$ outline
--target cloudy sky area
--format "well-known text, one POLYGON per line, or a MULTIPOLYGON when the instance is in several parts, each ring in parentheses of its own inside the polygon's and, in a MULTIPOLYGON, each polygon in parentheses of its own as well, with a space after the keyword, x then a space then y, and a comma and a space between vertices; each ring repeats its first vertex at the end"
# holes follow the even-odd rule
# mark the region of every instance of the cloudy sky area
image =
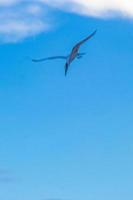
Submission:
POLYGON ((116 17, 133 18, 133 1, 129 0, 92 0, 94 1, 88 0, 33 0, 29 1, 21 0, 0 0, 0 42, 14 42, 19 41, 25 38, 36 35, 45 31, 51 30, 53 25, 50 21, 52 14, 52 8, 63 10, 67 12, 72 12, 83 15, 101 18, 116 17))
POLYGON ((1 59, 0 70, 0 200, 121 200, 133 200, 133 4, 133 0, 59 0, 0 0, 0 55, 1 59), (41 58, 59 55, 68 55, 75 44, 93 32, 97 28, 96 35, 80 47, 80 51, 85 53, 82 59, 75 59, 69 69, 66 78, 64 75, 65 60, 54 60, 38 63, 32 63, 31 58, 41 58))

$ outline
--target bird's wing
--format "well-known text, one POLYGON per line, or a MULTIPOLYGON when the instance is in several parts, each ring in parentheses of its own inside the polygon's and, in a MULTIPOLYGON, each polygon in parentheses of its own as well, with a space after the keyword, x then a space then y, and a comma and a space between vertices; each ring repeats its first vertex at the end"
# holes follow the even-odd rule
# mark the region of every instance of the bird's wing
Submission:
POLYGON ((81 45, 92 37, 96 34, 97 30, 95 30, 95 31, 84 39, 77 43, 73 48, 74 49, 78 49, 81 45))
POLYGON ((67 59, 68 56, 52 56, 54 57, 50 57, 38 59, 32 59, 33 62, 40 62, 48 60, 61 59, 67 59))

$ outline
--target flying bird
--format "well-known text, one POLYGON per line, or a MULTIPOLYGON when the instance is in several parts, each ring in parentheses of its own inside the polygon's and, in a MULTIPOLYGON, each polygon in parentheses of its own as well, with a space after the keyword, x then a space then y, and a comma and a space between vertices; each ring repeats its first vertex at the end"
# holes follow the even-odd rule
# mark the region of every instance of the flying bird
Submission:
POLYGON ((72 48, 71 53, 67 56, 56 56, 44 58, 38 59, 32 59, 33 62, 40 62, 48 60, 60 59, 64 59, 66 60, 65 67, 65 77, 67 74, 68 68, 72 62, 75 58, 79 59, 82 58, 83 55, 85 55, 85 53, 80 53, 78 52, 81 45, 84 43, 96 34, 97 30, 95 30, 95 31, 84 39, 79 42, 72 48))

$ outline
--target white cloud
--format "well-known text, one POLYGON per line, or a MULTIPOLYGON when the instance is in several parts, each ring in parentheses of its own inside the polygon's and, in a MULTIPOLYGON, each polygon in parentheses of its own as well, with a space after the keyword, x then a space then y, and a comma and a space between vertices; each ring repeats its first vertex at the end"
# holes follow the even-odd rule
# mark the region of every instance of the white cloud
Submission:
POLYGON ((117 16, 128 17, 133 18, 133 0, 0 0, 0 42, 15 42, 23 39, 40 33, 47 30, 49 27, 49 22, 48 17, 46 14, 46 5, 49 5, 49 9, 51 7, 59 8, 68 12, 74 12, 83 15, 102 18, 106 17, 117 16))
POLYGON ((27 1, 17 0, 0 0, 0 42, 16 42, 28 37, 39 34, 40 33, 47 30, 49 27, 48 23, 46 21, 47 17, 45 15, 45 10, 41 5, 40 3, 36 3, 36 1, 29 1, 30 3, 25 2, 27 1))
POLYGON ((42 2, 49 4, 49 5, 69 10, 71 11, 90 16, 101 17, 114 16, 119 14, 119 15, 127 17, 133 17, 133 0, 39 0, 42 2))
POLYGON ((28 22, 20 20, 9 20, 5 23, 0 23, 0 39, 4 42, 15 42, 23 39, 27 37, 35 35, 45 30, 46 26, 42 22, 38 20, 33 22, 31 21, 28 22))
POLYGON ((0 0, 0 6, 7 6, 15 4, 19 2, 19 0, 0 0))
POLYGON ((38 15, 42 13, 43 12, 40 6, 36 4, 34 5, 30 4, 32 5, 30 5, 27 7, 27 11, 29 14, 38 15))

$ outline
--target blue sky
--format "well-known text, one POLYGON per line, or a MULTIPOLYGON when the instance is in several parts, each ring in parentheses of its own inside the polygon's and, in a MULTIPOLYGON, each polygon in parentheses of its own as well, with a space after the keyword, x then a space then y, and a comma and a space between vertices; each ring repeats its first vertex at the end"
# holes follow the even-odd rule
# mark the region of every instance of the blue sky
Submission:
MULTIPOLYGON (((133 199, 133 193, 132 187, 133 183, 133 127, 132 123, 133 103, 133 77, 132 40, 133 36, 132 27, 133 26, 131 10, 121 5, 119 10, 116 5, 104 10, 95 6, 95 12, 84 10, 84 0, 81 14, 78 5, 72 3, 73 9, 69 10, 71 3, 65 7, 66 4, 60 5, 58 1, 52 1, 47 2, 40 1, 43 5, 46 15, 40 15, 40 10, 34 7, 31 10, 38 14, 33 18, 26 14, 26 27, 30 25, 31 20, 35 20, 36 24, 32 33, 28 31, 24 28, 22 32, 18 30, 17 23, 11 22, 17 26, 10 26, 11 33, 6 31, 9 23, 5 23, 4 28, 0 23, 0 36, 1 40, 0 51, 1 56, 0 79, 0 170, 0 199, 5 200, 81 200, 85 199, 96 200, 118 200, 133 199), (72 64, 68 72, 68 76, 64 77, 64 61, 57 60, 43 63, 32 63, 28 57, 42 57, 54 55, 64 55, 68 54, 74 44, 82 39, 97 28, 98 30, 97 34, 89 41, 81 47, 81 52, 88 53, 80 60, 75 60, 72 64), (111 16, 107 16, 108 10, 113 10, 112 7, 115 8, 112 12, 111 16), (36 29, 39 21, 40 29, 36 29)), ((16 7, 23 11, 25 10, 25 2, 9 1, 3 5, 4 1, 0 1, 1 7, 4 14, 10 11, 10 13, 15 12, 15 16, 10 20, 16 20, 17 12, 16 7)), ((85 8, 90 8, 89 1, 85 8)), ((20 20, 25 23, 24 17, 20 20)))

